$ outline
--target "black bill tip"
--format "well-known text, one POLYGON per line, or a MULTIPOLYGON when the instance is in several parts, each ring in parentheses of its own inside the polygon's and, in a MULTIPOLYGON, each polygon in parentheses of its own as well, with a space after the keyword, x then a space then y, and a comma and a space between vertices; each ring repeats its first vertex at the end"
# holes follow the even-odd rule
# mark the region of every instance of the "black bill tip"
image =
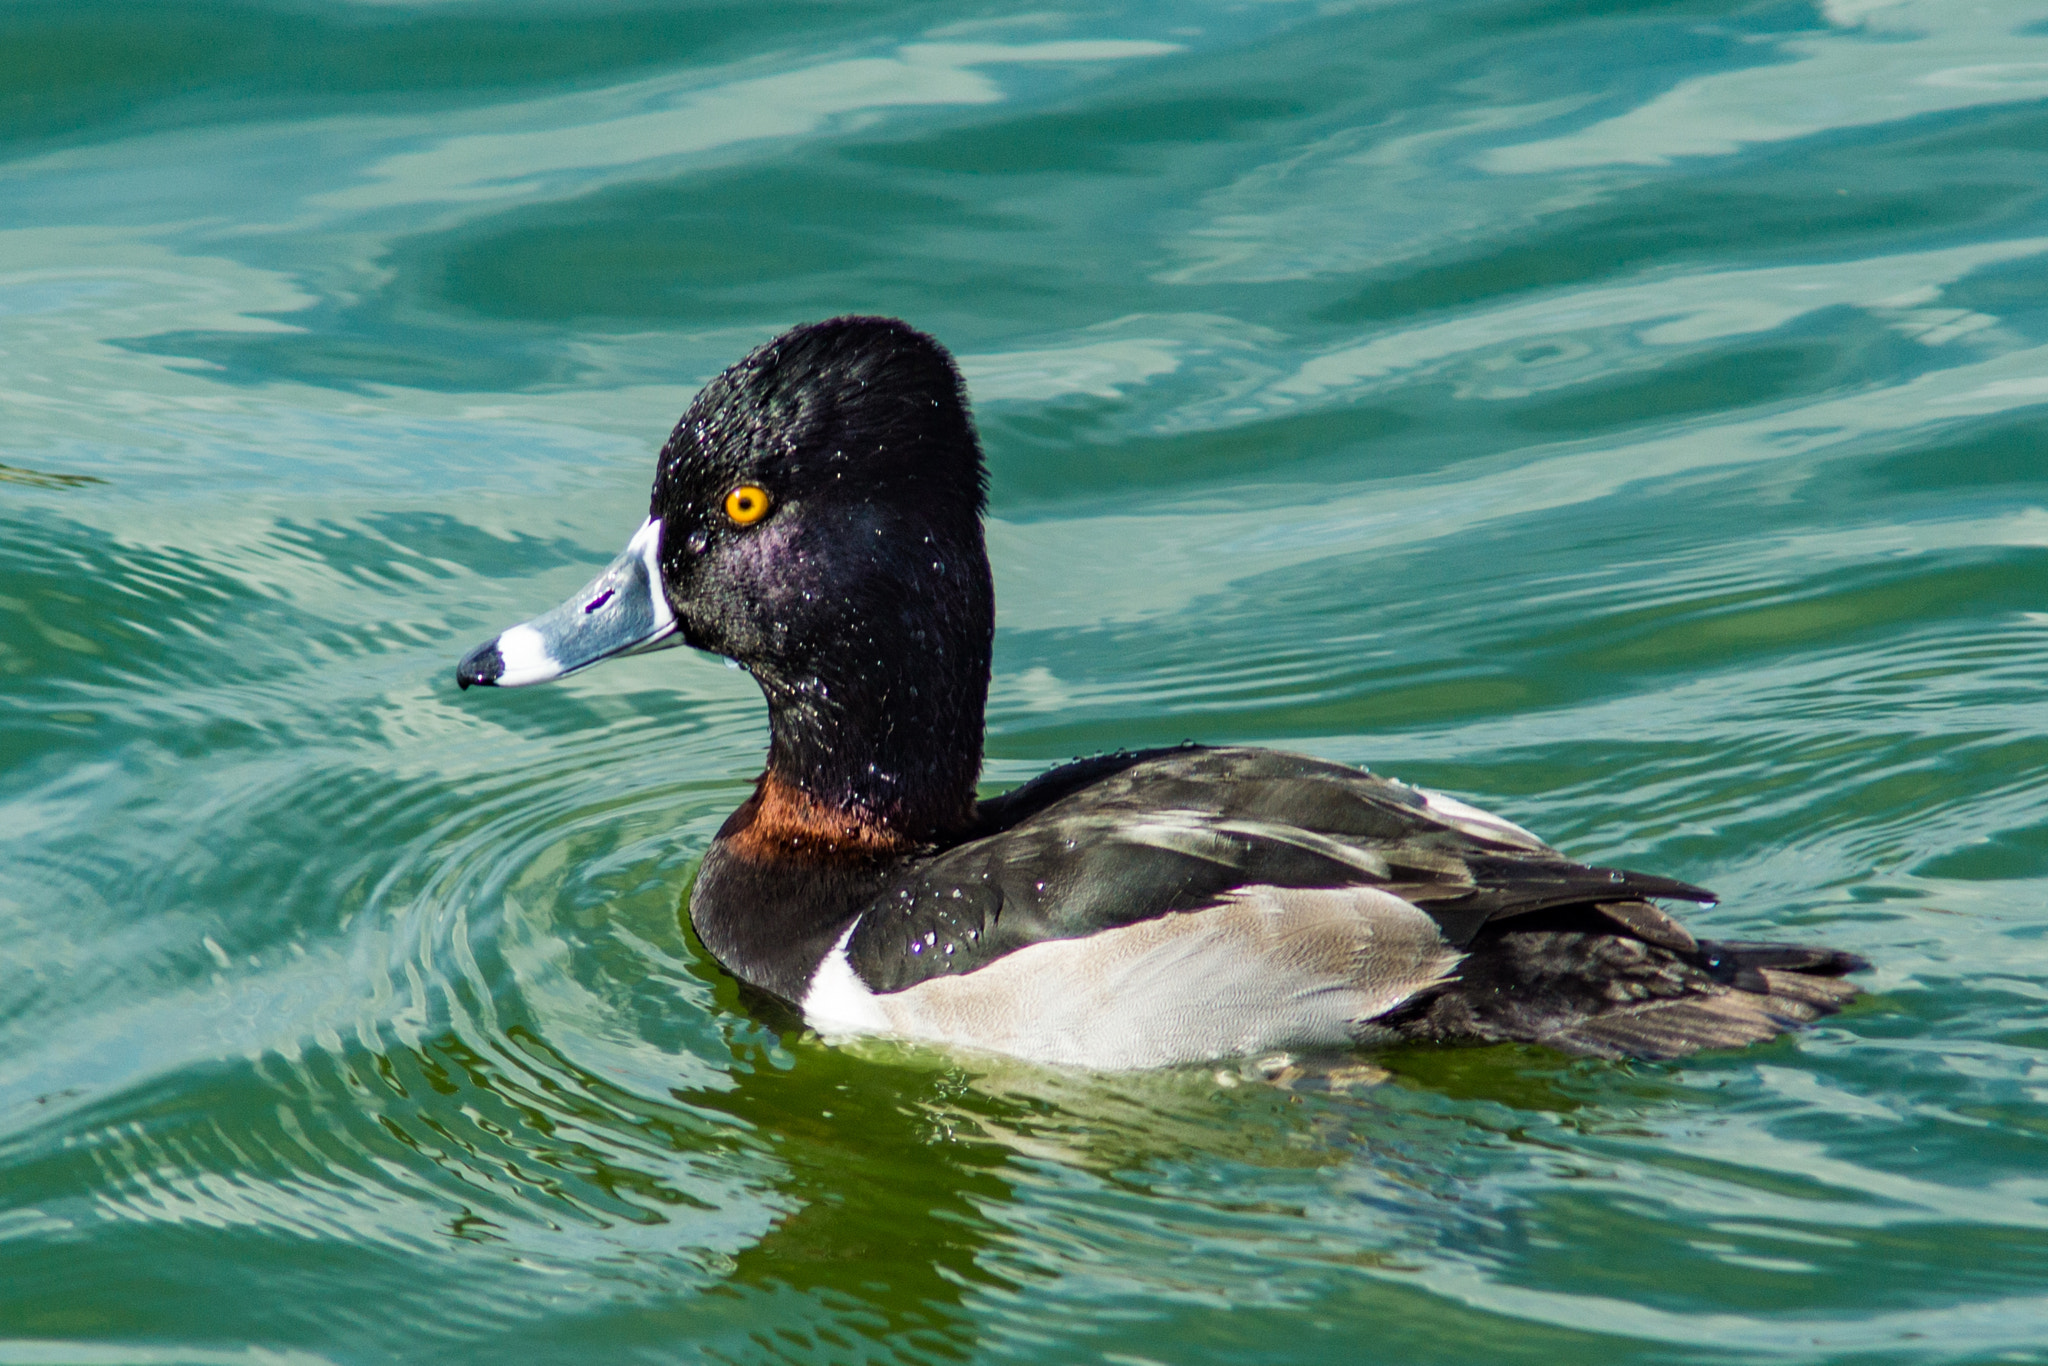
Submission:
POLYGON ((460 661, 456 671, 456 680, 459 688, 465 690, 471 686, 495 686, 504 673, 504 663, 497 641, 493 640, 478 647, 460 661))

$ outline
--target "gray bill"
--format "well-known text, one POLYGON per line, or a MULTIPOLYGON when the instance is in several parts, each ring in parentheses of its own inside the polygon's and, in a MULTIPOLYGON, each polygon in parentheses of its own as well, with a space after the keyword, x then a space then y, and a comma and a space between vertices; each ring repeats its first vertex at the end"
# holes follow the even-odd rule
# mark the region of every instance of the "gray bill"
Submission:
POLYGON ((660 520, 651 517, 612 563, 585 588, 555 609, 506 631, 470 652, 457 666, 457 682, 462 689, 474 685, 513 687, 551 680, 615 655, 664 648, 681 642, 674 636, 678 626, 662 590, 658 562, 660 520))

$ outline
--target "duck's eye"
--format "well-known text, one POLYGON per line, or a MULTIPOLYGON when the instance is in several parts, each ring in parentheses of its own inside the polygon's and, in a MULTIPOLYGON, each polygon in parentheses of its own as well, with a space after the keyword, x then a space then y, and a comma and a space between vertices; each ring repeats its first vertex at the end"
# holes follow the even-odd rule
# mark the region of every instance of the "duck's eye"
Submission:
POLYGON ((735 488, 727 494, 724 504, 724 512, 731 521, 742 526, 750 525, 760 520, 769 510, 771 502, 768 492, 758 486, 744 485, 735 488))

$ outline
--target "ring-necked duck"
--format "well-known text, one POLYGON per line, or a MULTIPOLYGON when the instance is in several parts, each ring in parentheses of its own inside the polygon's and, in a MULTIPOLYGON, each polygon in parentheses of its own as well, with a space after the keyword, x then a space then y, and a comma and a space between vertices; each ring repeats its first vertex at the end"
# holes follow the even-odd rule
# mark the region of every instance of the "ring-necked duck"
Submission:
POLYGON ((1587 1055, 1657 1057, 1752 1043, 1837 1009, 1857 993, 1839 977, 1866 965, 1828 948, 1697 940, 1650 899, 1712 902, 1711 894, 1675 880, 1573 863, 1518 826, 1443 796, 1333 763, 1264 749, 1184 747, 1081 759, 998 797, 977 801, 995 603, 983 536, 985 468, 957 369, 937 341, 891 318, 846 317, 797 328, 758 349, 705 386, 660 452, 649 517, 614 564, 569 602, 478 647, 458 667, 459 684, 522 685, 556 677, 613 655, 681 643, 731 658, 753 673, 769 705, 768 768, 706 853, 689 908, 702 942, 734 975, 791 1003, 824 1035, 884 1034, 1097 1068, 1150 1067, 1290 1048, 1398 1040, 1532 1041, 1587 1055))

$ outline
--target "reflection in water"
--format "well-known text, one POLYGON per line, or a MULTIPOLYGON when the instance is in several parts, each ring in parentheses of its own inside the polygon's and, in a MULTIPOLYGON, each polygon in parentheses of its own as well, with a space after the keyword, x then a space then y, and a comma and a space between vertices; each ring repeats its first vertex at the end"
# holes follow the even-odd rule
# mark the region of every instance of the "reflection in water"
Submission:
POLYGON ((54 489, 77 488, 107 482, 96 477, 88 475, 55 473, 4 465, 0 465, 0 481, 17 483, 39 488, 54 489))

